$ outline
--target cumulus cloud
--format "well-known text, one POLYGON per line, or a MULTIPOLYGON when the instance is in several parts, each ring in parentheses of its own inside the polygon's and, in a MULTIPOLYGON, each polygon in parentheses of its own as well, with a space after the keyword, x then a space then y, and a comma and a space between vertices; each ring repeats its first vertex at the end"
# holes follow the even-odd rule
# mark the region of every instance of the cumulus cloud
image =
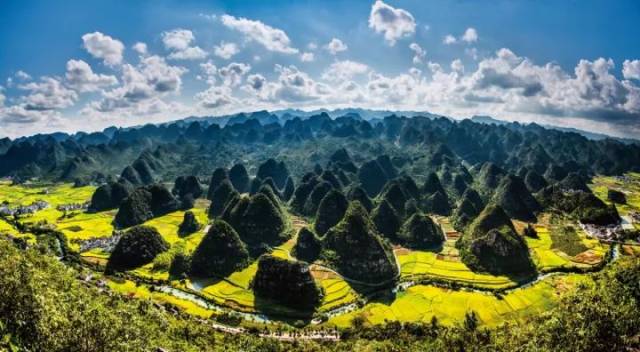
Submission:
POLYGON ((162 40, 166 49, 172 51, 168 57, 175 60, 198 60, 206 58, 207 54, 204 50, 197 46, 192 46, 192 44, 195 40, 195 36, 193 35, 192 31, 183 29, 176 29, 162 33, 162 40))
POLYGON ((413 64, 416 65, 421 64, 426 55, 426 52, 421 46, 414 42, 409 45, 409 48, 414 52, 414 56, 412 60, 413 64))
POLYGON ((59 79, 51 77, 42 77, 39 82, 34 82, 22 85, 18 88, 29 91, 29 94, 22 99, 22 107, 26 110, 41 111, 61 109, 67 108, 73 105, 78 98, 78 96, 76 92, 64 86, 59 79))
POLYGON ((366 65, 361 63, 348 60, 338 61, 331 64, 328 69, 324 71, 322 75, 322 79, 334 82, 339 82, 349 80, 358 75, 366 74, 369 70, 369 67, 366 65))
POLYGON ((625 60, 623 63, 623 77, 627 79, 633 79, 640 80, 640 60, 625 60))
POLYGON ((449 34, 443 38, 443 43, 447 45, 454 44, 458 41, 457 40, 453 35, 449 34))
POLYGON ((234 56, 235 55, 240 52, 238 45, 234 43, 231 43, 222 41, 220 44, 214 47, 214 54, 219 57, 224 59, 227 60, 234 56))
POLYGON ((287 54, 294 54, 298 53, 298 49, 292 47, 290 40, 286 33, 282 30, 267 25, 260 21, 252 20, 240 17, 236 17, 226 14, 221 17, 222 24, 227 27, 243 34, 247 40, 257 42, 268 50, 271 51, 287 54))
POLYGON ((415 31, 416 24, 413 16, 407 10, 394 8, 388 5, 381 0, 377 0, 372 6, 368 23, 370 28, 371 28, 377 33, 383 33, 385 39, 389 45, 393 46, 398 39, 412 35, 415 31))
POLYGON ((478 36, 477 31, 473 28, 471 27, 466 29, 464 33, 460 39, 461 40, 468 43, 472 43, 477 41, 478 40, 478 36))
POLYGON ((95 32, 91 33, 88 33, 82 36, 84 48, 95 58, 102 59, 106 65, 111 66, 119 65, 122 61, 123 57, 124 45, 120 41, 100 32, 95 32))
POLYGON ((27 73, 21 70, 18 70, 15 75, 15 77, 22 81, 27 81, 32 79, 32 77, 27 73))
POLYGON ((122 85, 110 91, 103 92, 103 99, 90 103, 90 109, 100 112, 108 112, 126 109, 130 110, 143 111, 140 107, 144 106, 148 108, 159 106, 158 99, 168 94, 176 93, 180 92, 182 84, 182 75, 188 71, 182 67, 169 65, 162 57, 156 56, 143 57, 140 63, 137 67, 129 64, 122 65, 122 85), (148 103, 153 100, 153 104, 148 103))
POLYGON ((237 101, 232 95, 231 89, 226 86, 213 86, 202 92, 196 94, 195 98, 199 103, 200 106, 206 109, 215 109, 223 107, 229 105, 233 104, 237 101))
POLYGON ((218 71, 218 73, 223 82, 225 86, 233 87, 237 86, 242 83, 243 77, 251 70, 251 66, 245 63, 241 63, 233 62, 224 67, 220 68, 218 71))
POLYGON ((93 92, 105 87, 117 84, 118 82, 115 76, 99 74, 94 73, 89 64, 81 60, 69 60, 66 65, 66 73, 65 75, 67 83, 70 87, 80 92, 93 92))
POLYGON ((335 55, 339 52, 347 51, 348 47, 348 46, 339 39, 337 38, 332 38, 332 39, 328 44, 323 47, 333 55, 335 55))
POLYGON ((146 44, 142 42, 136 42, 132 47, 132 49, 138 53, 140 55, 145 55, 148 53, 148 49, 146 44))
POLYGON ((256 91, 261 91, 264 87, 266 83, 266 78, 263 76, 259 74, 252 74, 247 77, 247 84, 250 89, 256 91))
POLYGON ((315 60, 315 56, 314 53, 310 52, 303 52, 300 56, 300 60, 303 62, 312 62, 315 60))

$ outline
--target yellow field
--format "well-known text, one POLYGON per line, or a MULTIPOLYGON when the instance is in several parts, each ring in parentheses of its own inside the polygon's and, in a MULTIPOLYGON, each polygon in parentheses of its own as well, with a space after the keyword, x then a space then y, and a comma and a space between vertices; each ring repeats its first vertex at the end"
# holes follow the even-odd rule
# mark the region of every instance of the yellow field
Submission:
POLYGON ((147 286, 143 285, 136 285, 133 281, 125 280, 122 282, 118 282, 110 280, 107 280, 107 284, 112 291, 128 296, 143 299, 150 299, 157 302, 167 303, 173 305, 190 314, 205 318, 209 318, 214 311, 205 308, 189 300, 179 298, 166 293, 155 291, 151 292, 147 286))
POLYGON ((398 254, 401 252, 396 250, 396 254, 401 266, 401 280, 410 281, 424 279, 433 279, 444 280, 478 287, 499 289, 513 287, 517 286, 517 282, 505 276, 496 276, 485 274, 475 273, 457 258, 445 259, 441 259, 441 253, 418 251, 411 251, 406 254, 398 254))
POLYGON ((327 322, 328 326, 349 327, 354 316, 362 316, 367 324, 380 324, 389 321, 414 322, 429 322, 435 316, 440 323, 447 325, 458 323, 464 319, 465 313, 474 310, 482 323, 488 325, 496 325, 506 321, 520 320, 547 310, 554 306, 559 294, 577 282, 586 279, 585 275, 570 274, 561 276, 548 278, 529 287, 514 290, 499 298, 491 294, 467 291, 457 291, 431 286, 425 286, 421 285, 408 288, 405 292, 399 293, 397 297, 391 304, 375 303, 368 304, 363 308, 350 313, 332 318, 327 322))
POLYGON ((607 192, 609 188, 615 189, 624 192, 627 200, 627 205, 615 204, 621 216, 627 215, 631 211, 640 212, 640 174, 636 173, 628 173, 624 175, 628 178, 628 181, 624 182, 612 176, 598 176, 593 178, 592 182, 589 186, 596 196, 608 204, 612 204, 607 198, 607 192))
POLYGON ((75 187, 71 184, 43 185, 27 185, 13 186, 8 182, 0 182, 0 202, 7 201, 13 206, 28 205, 40 200, 48 202, 54 208, 58 205, 76 203, 83 203, 89 200, 95 190, 94 186, 75 187))
POLYGON ((598 264, 603 260, 608 248, 595 239, 588 238, 582 230, 578 229, 578 233, 582 242, 589 250, 572 257, 561 251, 552 248, 553 243, 549 228, 543 225, 536 225, 535 228, 538 234, 538 238, 525 237, 527 244, 529 247, 534 261, 539 271, 546 272, 567 268, 590 268, 598 264))

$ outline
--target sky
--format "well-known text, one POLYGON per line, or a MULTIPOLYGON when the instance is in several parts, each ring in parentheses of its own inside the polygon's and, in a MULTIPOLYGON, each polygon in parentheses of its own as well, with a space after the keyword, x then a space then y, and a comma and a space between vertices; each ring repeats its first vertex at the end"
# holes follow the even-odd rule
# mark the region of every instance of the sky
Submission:
POLYGON ((640 25, 640 1, 552 1, 396 0, 374 1, 283 1, 141 0, 45 1, 0 1, 0 135, 13 138, 37 133, 95 131, 111 126, 128 126, 174 120, 189 116, 214 116, 265 109, 299 108, 304 109, 357 107, 377 109, 426 111, 459 119, 482 114, 510 121, 531 122, 576 128, 623 137, 640 138, 640 25))

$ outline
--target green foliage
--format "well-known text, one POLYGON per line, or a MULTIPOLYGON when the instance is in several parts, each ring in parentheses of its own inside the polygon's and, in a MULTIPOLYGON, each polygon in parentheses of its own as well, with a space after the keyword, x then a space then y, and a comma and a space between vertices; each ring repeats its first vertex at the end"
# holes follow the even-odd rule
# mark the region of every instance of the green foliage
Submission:
POLYGON ((247 191, 249 185, 250 179, 247 171, 245 167, 242 163, 234 165, 229 171, 229 178, 233 186, 238 192, 243 193, 247 191))
POLYGON ((225 179, 220 184, 216 190, 212 193, 211 204, 208 212, 209 218, 213 218, 221 216, 225 208, 231 199, 239 195, 237 191, 234 188, 229 180, 225 179))
POLYGON ((369 283, 378 283, 394 280, 399 273, 391 250, 377 232, 365 209, 357 202, 351 202, 342 221, 327 233, 324 240, 325 244, 323 255, 340 273, 347 277, 369 283), (329 256, 324 254, 330 251, 334 254, 329 256))
POLYGON ((503 178, 495 192, 492 201, 501 207, 510 218, 534 223, 537 219, 535 213, 540 210, 540 206, 533 196, 529 192, 521 178, 512 175, 508 175, 503 178))
POLYGON ((363 188, 358 186, 349 191, 347 197, 350 202, 356 201, 360 203, 369 213, 373 208, 373 203, 363 188))
POLYGON ((132 192, 130 196, 126 198, 120 207, 115 217, 114 222, 117 226, 124 228, 141 224, 152 218, 160 216, 168 213, 177 210, 179 205, 177 201, 169 191, 162 184, 155 184, 149 186, 141 187, 132 192))
POLYGON ((401 218, 396 211, 390 204, 387 200, 382 200, 378 206, 374 210, 372 214, 372 219, 376 229, 383 235, 387 238, 391 239, 395 239, 400 228, 402 224, 401 218))
POLYGON ((283 215, 277 207, 268 197, 261 193, 259 193, 249 198, 243 196, 231 210, 228 217, 223 217, 238 233, 243 242, 248 245, 250 252, 257 253, 265 251, 268 247, 277 245, 285 241, 290 237, 290 233, 285 231, 285 221, 283 215))
POLYGON ((187 211, 184 215, 183 221, 180 225, 178 230, 178 234, 183 237, 196 232, 201 228, 201 224, 197 220, 194 213, 191 211, 187 211))
POLYGON ((364 163, 360 168, 358 172, 358 178, 360 183, 362 187, 367 193, 369 197, 374 197, 381 191, 388 179, 384 170, 376 160, 371 160, 371 161, 364 163))
POLYGON ((292 254, 297 258, 301 260, 305 261, 309 263, 313 263, 318 257, 322 249, 322 245, 321 240, 317 238, 315 234, 306 227, 303 227, 299 230, 296 242, 292 251, 292 254))
POLYGON ((216 220, 211 225, 207 233, 195 250, 192 256, 191 263, 191 273, 196 276, 201 277, 225 277, 232 273, 245 267, 249 264, 249 254, 245 245, 241 240, 237 232, 227 223, 221 220, 216 220))
POLYGON ((441 228, 429 217, 420 213, 416 213, 411 216, 403 225, 399 232, 399 239, 406 247, 418 249, 427 249, 442 245, 445 239, 441 228))
POLYGON ((207 199, 214 200, 214 193, 222 183, 224 180, 228 180, 229 176, 226 169, 221 167, 215 169, 211 177, 208 190, 207 199))
POLYGON ((473 222, 456 245, 460 250, 462 261, 473 270, 498 274, 530 274, 534 269, 526 243, 516 232, 509 218, 499 205, 489 204, 473 222))
POLYGON ((316 232, 320 235, 324 235, 327 231, 341 220, 348 207, 348 202, 345 196, 339 191, 335 189, 331 189, 325 196, 320 203, 316 214, 316 218, 314 226, 316 232))
POLYGON ((292 261, 268 255, 264 255, 259 258, 257 271, 252 283, 253 289, 257 297, 263 298, 274 301, 287 306, 302 310, 311 311, 320 303, 321 293, 309 271, 308 263, 297 261, 292 261))
POLYGON ((169 245, 162 237, 155 228, 147 226, 136 226, 129 230, 121 237, 110 256, 107 265, 107 272, 122 271, 133 269, 151 262, 159 254, 169 249, 169 245))
POLYGON ((118 208, 124 199, 128 197, 132 190, 132 186, 128 182, 125 181, 121 182, 116 182, 108 183, 97 188, 92 197, 90 203, 89 211, 94 212, 98 212, 111 209, 118 208))

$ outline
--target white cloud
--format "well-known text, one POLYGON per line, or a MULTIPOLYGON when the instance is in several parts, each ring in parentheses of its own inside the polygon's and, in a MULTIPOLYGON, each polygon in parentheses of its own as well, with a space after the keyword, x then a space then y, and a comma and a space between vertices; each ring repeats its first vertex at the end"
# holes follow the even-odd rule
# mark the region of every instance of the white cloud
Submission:
POLYGON ((185 50, 190 47, 190 44, 195 40, 195 36, 193 35, 192 31, 183 29, 176 29, 162 33, 162 40, 166 49, 171 50, 180 51, 185 50))
POLYGON ((42 111, 64 109, 73 106, 78 97, 76 92, 64 86, 59 79, 51 77, 42 77, 40 82, 34 82, 22 85, 18 88, 31 92, 27 96, 23 97, 22 101, 24 110, 42 111))
POLYGON ((374 29, 375 33, 384 33, 384 37, 388 44, 393 46, 398 39, 412 35, 415 31, 416 24, 413 16, 407 11, 403 9, 397 9, 390 6, 380 0, 378 0, 372 5, 368 23, 370 28, 374 29))
POLYGON ((226 86, 213 86, 202 92, 196 94, 195 98, 199 103, 200 106, 206 109, 217 109, 229 105, 236 103, 237 100, 232 96, 232 93, 230 88, 226 86))
POLYGON ((446 35, 443 39, 443 43, 448 45, 465 42, 465 43, 470 44, 478 41, 478 34, 475 28, 470 27, 465 30, 465 32, 458 38, 450 34, 446 35))
POLYGON ((461 40, 468 43, 472 43, 477 41, 478 40, 478 36, 477 32, 474 28, 470 27, 466 29, 466 30, 460 39, 461 40))
POLYGON ((132 49, 141 55, 147 55, 148 51, 147 45, 145 43, 141 42, 136 42, 132 47, 132 49))
POLYGON ((422 63, 426 55, 426 52, 421 46, 414 42, 409 45, 409 48, 414 52, 414 56, 412 60, 413 64, 416 65, 422 63))
POLYGON ((443 38, 443 43, 447 45, 454 44, 458 41, 457 40, 453 35, 449 34, 443 38))
POLYGON ((478 52, 477 48, 473 47, 475 48, 465 48, 465 54, 470 57, 474 60, 477 60, 478 58, 478 52))
POLYGON ((218 73, 222 80, 225 86, 233 87, 237 86, 241 83, 244 76, 251 70, 251 66, 245 63, 241 63, 233 62, 224 67, 223 67, 218 70, 218 73))
POLYGON ((310 52, 303 52, 300 56, 300 60, 303 62, 311 62, 315 60, 315 56, 314 53, 310 52))
POLYGON ((623 63, 623 77, 627 79, 635 79, 640 80, 640 60, 625 60, 623 63))
POLYGON ((266 83, 266 81, 265 77, 259 74, 252 74, 247 77, 247 84, 249 88, 255 91, 259 91, 263 89, 266 83))
POLYGON ((314 42, 310 42, 307 46, 308 49, 312 51, 316 50, 318 47, 318 45, 314 42))
POLYGON ((237 44, 222 41, 219 45, 214 47, 214 54, 217 56, 226 60, 230 59, 232 57, 238 53, 239 53, 239 48, 237 44))
POLYGON ((222 24, 229 28, 237 31, 243 34, 248 40, 257 42, 266 48, 267 50, 286 54, 293 54, 298 53, 298 49, 293 48, 289 38, 283 30, 274 28, 259 21, 251 20, 241 17, 239 18, 226 14, 221 17, 222 24))
POLYGON ((339 52, 347 51, 348 47, 348 46, 339 39, 337 38, 332 38, 332 39, 328 44, 323 47, 333 55, 335 55, 339 52))
POLYGON ((22 81, 27 81, 32 79, 32 77, 27 73, 21 70, 18 70, 15 75, 15 77, 22 81))
POLYGON ((453 71, 461 73, 464 73, 464 66, 461 60, 460 59, 456 59, 452 61, 450 66, 453 71))
POLYGON ((211 60, 210 60, 205 63, 201 63, 200 66, 201 69, 204 73, 204 77, 200 75, 196 77, 201 80, 206 80, 207 84, 211 86, 215 84, 217 80, 216 76, 218 71, 216 66, 215 66, 211 60))
POLYGON ((100 32, 95 32, 91 33, 88 33, 82 36, 84 47, 94 58, 102 59, 106 65, 111 66, 119 65, 122 61, 123 57, 124 45, 120 41, 100 32))
POLYGON ((340 82, 352 79, 355 76, 364 74, 369 71, 369 67, 366 65, 361 63, 348 60, 338 61, 331 64, 328 69, 324 71, 322 75, 322 79, 334 82, 340 82))
POLYGON ((110 91, 103 92, 103 99, 91 103, 89 107, 92 111, 103 112, 109 112, 117 110, 126 110, 130 112, 150 113, 163 104, 158 99, 169 94, 176 94, 180 92, 182 85, 182 75, 186 73, 186 68, 168 65, 163 58, 158 56, 143 57, 137 67, 127 64, 122 66, 122 85, 110 91))
POLYGON ((198 60, 206 58, 207 54, 204 50, 197 46, 192 46, 192 44, 195 40, 195 36, 193 35, 192 31, 183 29, 176 29, 162 33, 162 40, 166 49, 172 51, 168 57, 169 59, 180 60, 198 60))
POLYGON ((92 92, 108 86, 114 85, 118 83, 116 77, 111 75, 95 74, 89 64, 81 60, 69 60, 66 65, 66 73, 65 75, 68 85, 79 92, 92 92))

